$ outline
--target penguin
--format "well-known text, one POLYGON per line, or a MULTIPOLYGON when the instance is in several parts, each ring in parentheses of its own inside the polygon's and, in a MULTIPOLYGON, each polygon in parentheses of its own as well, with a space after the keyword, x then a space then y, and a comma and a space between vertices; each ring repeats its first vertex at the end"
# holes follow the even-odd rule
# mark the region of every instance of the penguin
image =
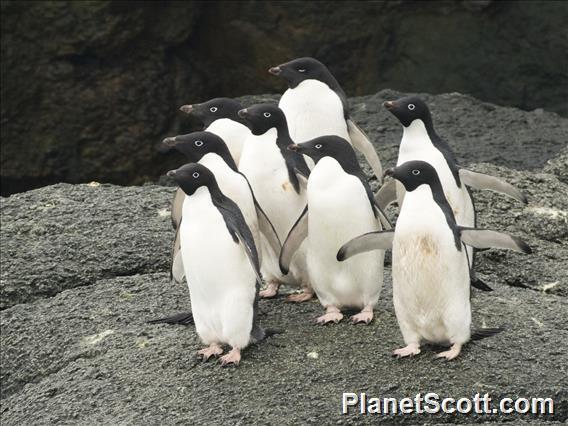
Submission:
POLYGON ((372 191, 358 162, 352 147, 345 139, 337 136, 322 136, 303 143, 290 145, 287 149, 311 157, 315 164, 308 179, 307 190, 308 204, 286 239, 280 258, 280 266, 283 273, 287 273, 290 261, 294 253, 304 240, 306 240, 306 259, 311 284, 322 306, 326 309, 326 313, 316 319, 317 324, 337 323, 343 319, 342 309, 353 308, 361 311, 350 318, 353 323, 370 323, 382 288, 384 251, 380 251, 378 256, 374 253, 368 253, 343 263, 337 262, 336 255, 338 250, 344 242, 360 234, 382 230, 381 219, 389 223, 384 214, 375 203, 372 191))
POLYGON ((184 105, 180 107, 181 111, 197 118, 204 124, 204 130, 216 134, 224 140, 228 147, 232 157, 238 166, 243 146, 245 139, 251 134, 243 120, 238 116, 238 112, 243 106, 236 100, 229 98, 215 98, 200 104, 184 105))
POLYGON ((355 123, 350 117, 346 95, 342 88, 326 66, 314 58, 308 57, 302 57, 269 69, 269 73, 282 78, 287 82, 288 88, 282 96, 279 102, 279 106, 285 113, 292 139, 298 142, 310 140, 316 137, 327 135, 336 135, 346 140, 362 153, 380 184, 383 176, 381 163, 378 155, 368 137, 355 123))
MULTIPOLYGON (((239 111, 239 116, 244 119, 252 134, 244 143, 239 169, 248 179, 256 196, 273 225, 280 240, 283 241, 307 204, 306 183, 310 170, 303 156, 285 148, 293 143, 288 131, 286 118, 282 110, 275 105, 265 104, 256 104, 239 111)), ((302 302, 313 298, 313 291, 310 287, 305 264, 305 254, 302 247, 293 259, 289 276, 283 276, 278 265, 279 252, 272 252, 270 258, 271 266, 265 274, 267 288, 260 293, 261 297, 267 298, 276 296, 280 285, 284 283, 293 286, 302 286, 302 293, 288 296, 287 301, 294 302, 302 302)))
POLYGON ((251 343, 263 340, 266 334, 258 322, 258 293, 261 283, 260 262, 253 235, 239 206, 222 192, 213 173, 202 164, 191 163, 166 173, 175 180, 186 195, 183 204, 184 218, 180 225, 180 241, 185 273, 188 278, 192 312, 198 336, 207 347, 198 351, 198 355, 204 360, 221 355, 223 351, 222 344, 231 345, 231 350, 221 358, 221 365, 238 365, 241 359, 241 351, 251 343))
MULTIPOLYGON (((242 212, 246 222, 250 229, 257 248, 265 246, 276 252, 280 252, 281 244, 273 226, 257 201, 245 176, 239 172, 225 142, 218 136, 210 132, 205 131, 165 138, 163 144, 184 154, 189 161, 199 163, 205 166, 213 173, 222 192, 237 203, 242 212)), ((171 277, 175 283, 181 283, 185 275, 180 247, 180 232, 178 227, 176 233, 172 250, 171 277)), ((152 323, 187 324, 191 316, 190 312, 153 320, 152 323)), ((262 272, 262 253, 259 248, 259 256, 262 272)))
POLYGON ((478 229, 458 225, 452 208, 446 196, 439 173, 435 167, 424 161, 410 161, 389 170, 385 174, 401 182, 407 192, 394 230, 368 233, 346 243, 336 254, 339 262, 370 250, 392 250, 393 301, 396 315, 406 346, 393 352, 393 356, 404 357, 420 354, 420 345, 426 342, 437 344, 451 345, 449 350, 440 353, 436 356, 448 360, 456 358, 467 341, 493 335, 503 329, 483 329, 471 334, 470 271, 466 245, 482 249, 493 247, 510 249, 527 254, 531 252, 531 248, 519 238, 490 230, 478 229))
MULTIPOLYGON (((446 196, 456 218, 457 223, 464 226, 475 227, 476 223, 476 213, 471 192, 468 186, 478 189, 487 189, 503 193, 525 204, 527 200, 525 195, 511 185, 496 178, 464 169, 459 166, 454 154, 448 144, 438 136, 435 130, 429 109, 425 102, 416 96, 408 96, 395 101, 388 101, 384 103, 385 108, 395 116, 403 126, 403 134, 399 150, 397 165, 413 160, 422 160, 428 162, 436 169, 446 196)), ((381 187, 376 198, 381 208, 386 209, 387 205, 397 199, 399 206, 403 204, 404 191, 403 186, 391 180, 381 187)), ((475 253, 472 247, 467 248, 472 270, 472 285, 479 289, 486 291, 493 290, 474 274, 475 253)))

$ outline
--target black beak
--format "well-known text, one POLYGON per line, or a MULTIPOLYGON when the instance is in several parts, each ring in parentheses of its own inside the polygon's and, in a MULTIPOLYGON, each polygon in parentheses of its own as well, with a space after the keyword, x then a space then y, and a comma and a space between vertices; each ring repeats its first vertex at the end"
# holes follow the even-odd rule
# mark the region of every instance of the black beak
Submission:
POLYGON ((291 144, 287 146, 287 149, 291 151, 298 152, 300 150, 300 146, 296 144, 291 144))
POLYGON ((246 108, 238 111, 238 113, 237 113, 240 118, 244 118, 243 119, 248 117, 248 111, 246 108))
POLYGON ((394 173, 394 169, 392 168, 387 169, 384 173, 384 176, 382 177, 390 176, 388 177, 393 177, 394 173))
POLYGON ((176 144, 175 137, 167 137, 161 142, 165 145, 171 147, 175 145, 176 144))
POLYGON ((277 76, 280 75, 280 74, 282 70, 279 66, 275 67, 271 67, 268 71, 270 73, 277 76))
POLYGON ((176 174, 176 170, 171 170, 169 171, 165 174, 169 177, 174 177, 176 174))
POLYGON ((386 109, 391 110, 395 108, 396 107, 396 103, 393 101, 385 101, 383 104, 383 105, 386 109))
POLYGON ((180 107, 180 111, 184 112, 185 113, 190 114, 194 109, 193 105, 184 105, 180 107))

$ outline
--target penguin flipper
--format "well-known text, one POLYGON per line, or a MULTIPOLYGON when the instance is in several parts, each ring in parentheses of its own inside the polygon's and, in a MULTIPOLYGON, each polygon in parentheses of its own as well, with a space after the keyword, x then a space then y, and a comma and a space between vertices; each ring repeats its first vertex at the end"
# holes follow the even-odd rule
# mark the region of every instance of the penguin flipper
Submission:
POLYGON ((304 210, 290 231, 285 241, 279 256, 279 265, 283 274, 288 274, 291 260, 303 241, 307 237, 308 231, 308 206, 306 206, 304 210))
POLYGON ((496 248, 509 249, 523 253, 528 254, 532 253, 532 249, 522 240, 518 237, 495 231, 483 229, 477 229, 458 226, 461 236, 462 241, 466 244, 476 248, 496 248))
POLYGON ((503 194, 513 198, 522 203, 527 205, 528 201, 526 195, 512 185, 496 177, 471 171, 464 169, 459 169, 459 175, 464 184, 479 190, 489 190, 503 194))
POLYGON ((177 230, 181 221, 182 216, 183 204, 185 198, 185 194, 181 188, 177 188, 173 201, 172 200, 171 215, 172 227, 177 230))
POLYGON ((294 172, 295 172, 298 178, 299 183, 302 190, 307 191, 307 187, 309 175, 307 175, 297 168, 294 168, 294 172))
POLYGON ((343 261, 358 254, 359 254, 374 250, 387 250, 391 249, 394 236, 394 230, 389 230, 385 231, 380 231, 370 232, 357 237, 344 244, 339 250, 336 257, 338 261, 343 261))
MULTIPOLYGON (((170 271, 170 280, 177 284, 183 283, 185 273, 183 264, 183 260, 180 249, 180 228, 178 227, 175 234, 174 243, 172 249, 172 263, 170 271)), ((181 225, 181 218, 179 223, 181 225)))
POLYGON ((280 253, 282 245, 275 229, 272 223, 257 201, 253 194, 254 202, 258 219, 259 228, 262 233, 266 238, 270 246, 275 253, 280 253))
POLYGON ((380 222, 385 230, 390 230, 392 229, 392 225, 389 220, 385 213, 383 211, 379 206, 375 204, 373 207, 377 213, 380 222))
POLYGON ((397 200, 396 186, 396 182, 393 178, 384 183, 375 195, 375 201, 380 208, 384 210, 391 204, 397 200))
POLYGON ((260 271, 260 267, 259 260, 255 245, 251 235, 247 238, 237 229, 233 229, 233 231, 237 237, 240 243, 244 249, 250 264, 254 271, 256 276, 257 288, 257 292, 263 282, 262 276, 260 271))
POLYGON ((355 124, 351 119, 347 119, 347 124, 349 136, 352 144, 358 151, 362 153, 370 166, 378 181, 380 184, 382 182, 383 172, 380 159, 374 147, 367 136, 360 127, 355 124))

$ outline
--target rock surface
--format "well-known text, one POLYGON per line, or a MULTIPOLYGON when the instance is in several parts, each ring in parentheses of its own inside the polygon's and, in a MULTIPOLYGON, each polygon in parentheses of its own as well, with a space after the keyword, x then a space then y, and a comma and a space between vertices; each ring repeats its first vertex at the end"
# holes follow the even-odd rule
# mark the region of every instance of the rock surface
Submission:
MULTIPOLYGON (((529 195, 528 207, 491 192, 475 192, 480 225, 519 235, 534 248, 532 256, 493 249, 479 254, 478 274, 495 289, 493 293, 472 292, 475 326, 506 326, 506 330, 497 336, 467 345, 459 359, 449 363, 435 361, 432 348, 425 348, 420 356, 409 360, 392 360, 390 352, 402 343, 392 305, 390 267, 386 267, 385 284, 374 322, 368 327, 345 324, 318 328, 312 321, 323 310, 316 301, 298 305, 284 304, 281 299, 260 302, 262 324, 286 331, 246 350, 239 369, 221 369, 216 362, 198 363, 193 355, 200 345, 193 326, 148 325, 146 320, 188 309, 187 288, 170 285, 167 273, 172 233, 167 212, 174 188, 154 185, 134 187, 59 184, 1 199, 1 342, 1 424, 194 424, 249 423, 287 424, 389 421, 402 424, 437 423, 564 421, 568 418, 567 364, 568 309, 568 207, 566 173, 566 120, 552 114, 527 112, 485 104, 467 96, 452 94, 436 96, 423 95, 432 106, 436 126, 469 168, 505 178, 529 195), (342 392, 361 392, 380 397, 413 397, 417 393, 435 392, 444 397, 470 397, 477 392, 488 393, 494 400, 503 397, 552 397, 556 404, 554 417, 437 415, 372 417, 340 414, 342 392)), ((376 142, 385 166, 393 165, 400 133, 399 125, 378 106, 396 93, 384 91, 376 95, 351 99, 355 118, 376 142)), ((268 97, 246 98, 253 103, 268 97)))
POLYGON ((249 93, 282 92, 283 82, 267 74, 267 68, 298 56, 312 55, 327 63, 349 95, 360 95, 386 88, 434 93, 460 91, 487 101, 528 109, 543 108, 567 115, 568 43, 565 32, 568 3, 555 1, 524 2, 468 1, 409 2, 402 1, 347 3, 327 2, 199 2, 47 1, 37 2, 3 1, 1 5, 2 138, 1 171, 3 195, 62 181, 76 183, 94 180, 119 184, 134 184, 156 179, 175 159, 160 155, 154 147, 165 136, 188 130, 191 123, 177 109, 182 103, 197 102, 217 96, 239 96, 249 93))

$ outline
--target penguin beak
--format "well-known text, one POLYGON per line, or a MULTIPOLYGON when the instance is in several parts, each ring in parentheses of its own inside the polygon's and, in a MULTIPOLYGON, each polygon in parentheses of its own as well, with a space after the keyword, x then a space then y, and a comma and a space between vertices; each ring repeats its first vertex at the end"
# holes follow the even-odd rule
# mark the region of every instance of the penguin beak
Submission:
POLYGON ((194 109, 193 105, 182 105, 179 110, 187 114, 190 114, 194 109))
POLYGON ((388 177, 393 177, 394 175, 394 169, 392 168, 387 169, 384 173, 384 176, 382 177, 390 176, 388 177))
POLYGON ((291 151, 298 152, 300 150, 300 146, 296 144, 291 144, 287 146, 287 149, 291 151))
POLYGON ((174 137, 168 137, 164 139, 163 139, 162 143, 167 146, 171 147, 175 145, 176 143, 176 138, 174 137))
POLYGON ((165 174, 169 177, 175 177, 176 173, 176 170, 171 170, 169 171, 165 174))
POLYGON ((393 101, 385 101, 383 104, 383 105, 387 110, 391 110, 395 108, 396 106, 395 102, 393 101))
POLYGON ((238 111, 238 113, 237 113, 240 118, 244 118, 243 119, 248 117, 248 111, 246 108, 238 111))
POLYGON ((267 71, 270 73, 277 76, 280 75, 281 71, 282 71, 280 67, 278 66, 276 67, 272 67, 267 71))

